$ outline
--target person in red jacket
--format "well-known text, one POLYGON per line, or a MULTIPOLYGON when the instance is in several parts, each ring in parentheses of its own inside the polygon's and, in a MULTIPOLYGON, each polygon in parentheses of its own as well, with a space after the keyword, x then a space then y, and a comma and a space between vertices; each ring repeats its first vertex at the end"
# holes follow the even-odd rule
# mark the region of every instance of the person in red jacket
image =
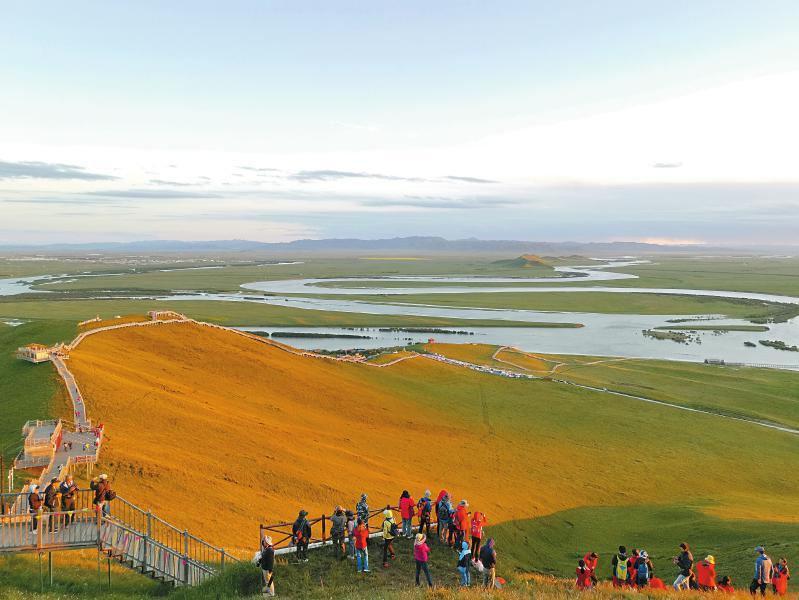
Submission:
POLYGON ((597 553, 592 551, 586 554, 583 558, 586 568, 589 568, 591 580, 594 586, 597 584, 598 580, 596 576, 596 568, 598 564, 598 559, 599 557, 597 553))
POLYGON ((717 587, 719 591, 726 593, 734 593, 735 591, 732 585, 731 578, 728 576, 724 576, 721 580, 717 587))
POLYGON ((355 543, 355 551, 357 570, 359 572, 369 573, 368 548, 369 530, 361 518, 358 518, 357 525, 354 531, 355 543))
POLYGON ((785 596, 787 592, 788 582, 790 578, 790 573, 788 566, 787 559, 783 557, 772 567, 772 584, 775 595, 785 596))
POLYGON ((471 521, 471 538, 472 542, 471 547, 471 555, 475 561, 477 560, 483 536, 483 528, 488 519, 481 511, 476 511, 473 515, 471 521))
POLYGON ((468 502, 464 499, 459 504, 455 512, 454 521, 456 528, 456 540, 455 547, 460 548, 465 538, 467 530, 469 526, 469 521, 468 502))
POLYGON ((412 524, 412 519, 414 515, 415 502, 408 491, 404 489, 399 501, 399 505, 402 522, 401 532, 400 535, 409 539, 413 539, 412 524))
POLYGON ((713 555, 708 555, 703 560, 698 562, 694 567, 696 578, 696 583, 701 591, 715 591, 717 588, 715 564, 715 559, 713 555))
POLYGON ((581 590, 591 589, 593 586, 593 582, 591 576, 591 570, 587 566, 584 559, 580 559, 575 572, 576 576, 576 587, 581 590))

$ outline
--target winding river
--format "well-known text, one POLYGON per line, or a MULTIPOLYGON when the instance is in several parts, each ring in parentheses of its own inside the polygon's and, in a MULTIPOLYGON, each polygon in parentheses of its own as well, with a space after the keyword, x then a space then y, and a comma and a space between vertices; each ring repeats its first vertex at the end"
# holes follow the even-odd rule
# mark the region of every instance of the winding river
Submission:
MULTIPOLYGON (((645 337, 642 330, 668 326, 670 320, 680 319, 679 325, 747 325, 746 321, 715 315, 650 315, 554 312, 524 310, 446 307, 392 302, 386 296, 404 294, 592 292, 669 294, 743 299, 799 305, 798 297, 733 291, 594 286, 573 286, 574 283, 636 279, 635 275, 610 270, 647 261, 615 260, 590 265, 555 268, 561 277, 533 278, 450 277, 394 276, 260 281, 244 284, 241 288, 274 294, 265 297, 238 293, 206 293, 171 295, 153 298, 157 300, 208 300, 265 303, 301 309, 388 315, 404 315, 489 320, 501 325, 503 321, 554 323, 583 323, 583 328, 467 327, 471 335, 451 333, 388 332, 372 328, 362 331, 336 328, 250 327, 245 329, 268 332, 285 331, 365 336, 365 339, 340 338, 289 338, 283 340, 302 348, 336 350, 405 345, 432 337, 441 342, 475 342, 515 346, 524 350, 550 353, 651 358, 690 361, 701 361, 707 358, 750 364, 767 364, 799 369, 799 354, 758 345, 760 339, 778 339, 789 345, 799 345, 799 319, 769 325, 769 332, 728 331, 724 333, 705 331, 694 334, 692 343, 684 343, 645 337), (347 295, 380 295, 372 302, 348 299, 347 295), (282 294, 312 295, 323 294, 328 298, 288 297, 282 294), (519 283, 550 283, 545 286, 518 286, 519 283), (417 284, 395 287, 398 281, 417 284), (322 287, 333 282, 342 287, 322 287), (460 285, 479 282, 480 287, 460 285), (389 280, 392 287, 380 287, 389 280), (492 284, 518 284, 513 287, 492 284), (755 347, 746 346, 744 342, 754 343, 755 347), (424 286, 425 282, 438 285, 424 286)), ((13 279, 0 279, 0 295, 14 295, 35 291, 33 284, 56 276, 38 276, 13 279)))

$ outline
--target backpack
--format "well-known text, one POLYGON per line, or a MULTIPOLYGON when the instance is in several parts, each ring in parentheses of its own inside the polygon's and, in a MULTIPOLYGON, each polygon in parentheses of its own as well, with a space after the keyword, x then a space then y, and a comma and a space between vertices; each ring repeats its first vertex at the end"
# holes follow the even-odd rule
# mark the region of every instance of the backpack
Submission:
POLYGON ((438 505, 438 510, 439 520, 448 521, 450 517, 450 512, 448 507, 446 503, 442 500, 438 505))
POLYGON ((116 493, 114 490, 110 489, 106 492, 105 497, 105 499, 109 501, 115 499, 116 497, 116 493))
POLYGON ((472 537, 480 537, 482 533, 482 528, 479 521, 475 520, 472 520, 471 527, 471 533, 472 537))
POLYGON ((637 577, 640 579, 648 579, 649 575, 649 571, 648 566, 646 560, 641 560, 637 566, 637 577))
POLYGON ((430 504, 429 500, 423 499, 419 501, 417 506, 419 513, 420 519, 424 519, 430 517, 430 504))
POLYGON ((391 522, 389 530, 389 534, 393 537, 397 537, 399 532, 398 531, 398 527, 396 523, 397 522, 391 522))
POLYGON ((615 570, 615 574, 616 578, 620 581, 626 581, 628 576, 628 567, 627 558, 617 557, 617 564, 615 570))

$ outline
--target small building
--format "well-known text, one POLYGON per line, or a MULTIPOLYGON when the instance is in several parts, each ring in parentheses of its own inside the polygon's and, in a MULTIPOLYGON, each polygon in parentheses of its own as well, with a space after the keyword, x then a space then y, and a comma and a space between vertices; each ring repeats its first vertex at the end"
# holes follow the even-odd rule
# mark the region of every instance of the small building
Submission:
POLYGON ((18 348, 16 355, 18 359, 25 360, 32 363, 39 363, 49 361, 49 348, 41 344, 32 343, 22 347, 18 348))

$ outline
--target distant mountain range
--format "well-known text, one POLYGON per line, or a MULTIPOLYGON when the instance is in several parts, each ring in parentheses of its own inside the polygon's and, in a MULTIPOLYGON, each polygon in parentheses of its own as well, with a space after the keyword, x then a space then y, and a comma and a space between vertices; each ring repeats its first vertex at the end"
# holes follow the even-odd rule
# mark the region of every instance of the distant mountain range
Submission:
POLYGON ((93 252, 125 253, 182 252, 268 252, 284 254, 319 253, 368 253, 383 252, 393 254, 402 253, 447 254, 504 253, 549 255, 582 254, 618 255, 665 252, 693 252, 715 250, 724 253, 725 249, 696 245, 666 245, 632 242, 551 242, 508 240, 482 240, 474 238, 450 240, 440 237, 427 237, 415 236, 373 240, 357 239, 307 239, 278 243, 269 243, 245 240, 221 240, 199 241, 153 240, 126 242, 107 242, 39 245, 0 245, 0 252, 84 253, 93 252))

